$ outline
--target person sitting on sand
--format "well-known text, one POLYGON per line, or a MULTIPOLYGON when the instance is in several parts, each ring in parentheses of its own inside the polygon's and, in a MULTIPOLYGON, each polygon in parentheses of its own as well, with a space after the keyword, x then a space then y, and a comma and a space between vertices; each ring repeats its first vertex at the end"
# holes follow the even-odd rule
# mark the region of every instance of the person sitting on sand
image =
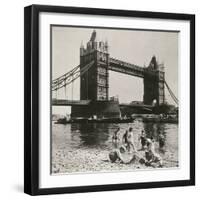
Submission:
POLYGON ((123 160, 122 155, 122 154, 126 152, 127 150, 125 145, 120 146, 119 148, 115 149, 109 153, 109 158, 111 162, 122 161, 123 160))
POLYGON ((116 149, 113 151, 109 153, 109 158, 112 163, 118 161, 124 164, 128 164, 132 162, 135 162, 137 159, 139 163, 143 164, 145 163, 145 159, 142 157, 136 152, 134 152, 130 154, 125 145, 121 145, 123 146, 120 146, 120 148, 116 149))
POLYGON ((155 151, 154 140, 153 138, 149 139, 148 137, 147 142, 147 150, 145 151, 146 165, 148 166, 152 165, 150 166, 154 166, 151 164, 155 163, 158 164, 159 167, 162 167, 163 163, 162 159, 159 154, 158 155, 155 151))
POLYGON ((120 128, 118 128, 114 133, 112 137, 112 142, 115 148, 118 148, 120 140, 119 135, 120 128))
POLYGON ((154 163, 159 165, 158 166, 158 167, 162 167, 163 166, 163 162, 161 157, 156 153, 154 153, 150 150, 147 150, 145 153, 146 162, 144 163, 148 166, 155 166, 154 163))
POLYGON ((141 141, 142 148, 140 149, 144 150, 146 145, 147 145, 147 140, 146 135, 143 129, 139 138, 140 143, 141 141))

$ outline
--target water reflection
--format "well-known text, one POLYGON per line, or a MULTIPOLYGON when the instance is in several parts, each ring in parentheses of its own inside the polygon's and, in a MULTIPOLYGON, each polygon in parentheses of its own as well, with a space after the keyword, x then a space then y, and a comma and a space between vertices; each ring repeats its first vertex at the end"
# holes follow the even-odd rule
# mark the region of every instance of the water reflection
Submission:
POLYGON ((178 124, 166 124, 144 123, 141 121, 134 121, 134 123, 124 124, 99 124, 101 123, 95 124, 69 124, 65 125, 57 124, 53 124, 52 141, 53 146, 59 149, 63 149, 72 150, 75 148, 90 148, 109 149, 107 150, 113 149, 112 138, 114 132, 120 127, 119 136, 122 140, 123 135, 128 128, 131 127, 133 128, 135 142, 138 149, 140 149, 141 145, 138 139, 140 136, 143 129, 149 138, 153 137, 156 142, 156 148, 159 148, 161 137, 163 140, 163 147, 161 143, 161 147, 170 152, 175 152, 177 155, 178 149, 178 124))
POLYGON ((72 124, 71 126, 72 140, 77 139, 73 137, 78 131, 81 142, 81 146, 96 147, 104 147, 104 148, 108 146, 107 142, 109 141, 110 134, 109 134, 115 127, 114 125, 110 124, 102 124, 91 123, 87 124, 72 124))
POLYGON ((166 134, 165 130, 166 128, 166 124, 158 123, 144 123, 144 129, 147 136, 147 137, 151 138, 152 136, 157 142, 159 139, 159 135, 161 134, 165 136, 166 134))
POLYGON ((165 145, 166 147, 166 142, 167 126, 171 126, 170 125, 169 123, 168 125, 163 123, 164 124, 160 123, 144 123, 144 130, 145 132, 147 137, 152 139, 153 137, 154 141, 158 142, 158 148, 160 149, 158 149, 160 153, 165 153, 166 150, 165 145))
POLYGON ((112 137, 114 132, 120 127, 120 132, 119 134, 121 138, 125 132, 129 127, 133 127, 133 131, 135 136, 135 140, 138 140, 142 130, 144 130, 148 138, 153 137, 156 142, 163 148, 163 146, 168 145, 168 147, 172 147, 177 149, 178 141, 178 125, 170 124, 165 124, 157 123, 159 124, 151 123, 145 123, 138 121, 133 122, 135 123, 123 124, 104 124, 96 123, 98 124, 93 123, 85 124, 72 124, 64 125, 70 127, 64 130, 65 134, 70 135, 70 137, 67 137, 67 142, 69 146, 74 147, 80 148, 84 147, 93 148, 91 147, 100 148, 112 148, 112 137))

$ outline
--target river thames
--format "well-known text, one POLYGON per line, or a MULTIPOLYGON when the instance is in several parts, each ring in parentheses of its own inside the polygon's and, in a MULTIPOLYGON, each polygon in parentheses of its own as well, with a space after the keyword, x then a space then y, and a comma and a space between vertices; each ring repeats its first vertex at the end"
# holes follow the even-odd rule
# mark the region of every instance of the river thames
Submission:
POLYGON ((139 139, 142 130, 144 130, 147 136, 155 138, 155 150, 163 158, 163 168, 178 167, 178 124, 160 123, 144 123, 141 119, 137 119, 132 123, 126 123, 116 124, 102 123, 94 124, 96 123, 82 124, 55 124, 52 121, 52 143, 51 172, 54 174, 62 173, 89 172, 104 172, 124 170, 145 169, 149 167, 137 164, 130 164, 126 165, 121 163, 110 163, 108 156, 109 152, 113 150, 112 137, 114 132, 119 128, 120 128, 119 134, 121 139, 125 132, 129 127, 133 127, 134 139, 135 143, 138 150, 142 148, 139 139), (165 142, 164 150, 161 151, 158 144, 159 134, 164 134, 165 142))

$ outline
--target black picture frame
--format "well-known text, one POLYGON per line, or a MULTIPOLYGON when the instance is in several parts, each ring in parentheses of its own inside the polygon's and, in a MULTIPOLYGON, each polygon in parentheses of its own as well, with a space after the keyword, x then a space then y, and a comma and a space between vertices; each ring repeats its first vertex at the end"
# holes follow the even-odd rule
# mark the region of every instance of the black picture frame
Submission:
POLYGON ((155 188, 181 186, 195 185, 195 15, 189 14, 180 14, 170 13, 135 11, 103 9, 92 8, 70 7, 39 5, 32 5, 24 8, 24 89, 25 93, 24 94, 24 192, 31 195, 38 195, 55 194, 66 193, 89 192, 101 191, 120 190, 132 189, 155 188), (137 183, 119 184, 100 185, 73 187, 49 188, 39 188, 39 108, 40 110, 39 101, 39 23, 39 15, 41 12, 58 13, 70 13, 83 14, 98 15, 111 16, 134 17, 159 19, 182 20, 188 20, 190 24, 190 180, 185 180, 137 183))

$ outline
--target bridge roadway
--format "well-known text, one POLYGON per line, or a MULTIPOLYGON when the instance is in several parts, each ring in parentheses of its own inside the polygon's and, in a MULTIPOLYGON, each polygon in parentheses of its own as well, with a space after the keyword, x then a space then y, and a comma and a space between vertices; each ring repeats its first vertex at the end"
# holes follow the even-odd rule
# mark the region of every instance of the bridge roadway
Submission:
POLYGON ((154 106, 150 105, 143 104, 139 104, 135 103, 137 104, 129 103, 131 104, 125 103, 121 103, 120 106, 120 108, 125 108, 126 107, 136 109, 150 111, 152 111, 154 106))
MULTIPOLYGON (((54 99, 56 98, 52 99, 52 105, 55 106, 72 106, 74 105, 85 106, 90 104, 91 100, 72 100, 58 99, 54 99)), ((121 103, 120 106, 121 107, 139 108, 149 109, 149 110, 153 109, 153 106, 151 105, 139 104, 135 104, 121 103)))
POLYGON ((154 76, 157 74, 157 71, 152 69, 143 67, 126 62, 110 57, 109 60, 109 70, 113 71, 130 75, 135 76, 142 78, 144 78, 145 73, 146 74, 154 76))

